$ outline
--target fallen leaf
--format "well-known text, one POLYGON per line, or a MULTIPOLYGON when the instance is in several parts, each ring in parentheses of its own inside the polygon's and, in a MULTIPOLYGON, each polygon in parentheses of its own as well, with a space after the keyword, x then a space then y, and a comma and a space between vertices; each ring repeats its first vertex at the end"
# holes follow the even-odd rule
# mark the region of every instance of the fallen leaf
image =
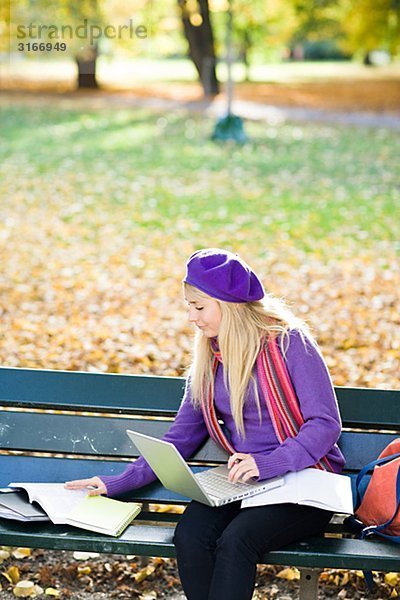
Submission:
POLYGON ((6 550, 0 550, 0 564, 6 560, 10 557, 10 552, 6 550))
POLYGON ((13 590, 14 595, 18 597, 31 597, 35 595, 35 585, 33 582, 26 580, 21 580, 21 581, 17 583, 13 590))
POLYGON ((51 596, 55 597, 59 597, 60 595, 60 591, 54 588, 50 587, 49 587, 45 589, 45 594, 51 596))
POLYGON ((400 573, 390 572, 389 572, 385 574, 384 579, 385 583, 392 587, 394 587, 400 583, 400 573))
POLYGON ((342 573, 342 578, 340 582, 340 585, 343 586, 347 585, 350 579, 350 574, 347 570, 342 573))
POLYGON ((91 567, 87 566, 81 566, 83 567, 78 567, 77 570, 78 576, 81 575, 89 575, 92 571, 91 567))
POLYGON ((18 548, 12 551, 13 558, 14 557, 18 559, 22 559, 31 556, 31 549, 29 548, 18 548))
POLYGON ((33 597, 39 596, 43 594, 44 592, 43 587, 42 589, 39 585, 35 584, 34 588, 34 592, 32 596, 33 597))
POLYGON ((149 591, 139 596, 139 600, 155 600, 157 597, 157 593, 154 591, 149 591))
POLYGON ((298 569, 294 567, 289 567, 280 571, 277 575, 277 577, 290 581, 299 580, 300 578, 300 573, 298 569))
POLYGON ((79 560, 86 560, 94 558, 98 558, 100 556, 99 553, 87 552, 79 552, 77 551, 73 553, 73 555, 74 559, 79 560))
POLYGON ((11 584, 13 583, 11 578, 9 574, 7 572, 3 572, 1 573, 11 584))
POLYGON ((363 571, 356 570, 355 572, 356 576, 362 579, 364 579, 364 575, 363 571))
POLYGON ((140 583, 146 579, 148 577, 153 574, 156 568, 153 564, 150 564, 138 571, 134 576, 136 583, 140 583))
POLYGON ((20 573, 18 567, 14 566, 12 566, 7 570, 7 574, 8 574, 10 578, 12 583, 15 584, 20 580, 20 573))

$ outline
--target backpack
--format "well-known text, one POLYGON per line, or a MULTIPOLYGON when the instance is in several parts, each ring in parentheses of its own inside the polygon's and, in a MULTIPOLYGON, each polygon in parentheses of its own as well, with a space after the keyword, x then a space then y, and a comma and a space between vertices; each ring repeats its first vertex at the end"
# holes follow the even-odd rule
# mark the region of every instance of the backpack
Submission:
POLYGON ((400 437, 390 443, 381 453, 378 458, 367 465, 357 474, 356 485, 356 498, 354 514, 356 518, 350 518, 354 526, 357 522, 361 539, 376 534, 400 544, 400 437), (368 474, 372 470, 372 477, 368 474))

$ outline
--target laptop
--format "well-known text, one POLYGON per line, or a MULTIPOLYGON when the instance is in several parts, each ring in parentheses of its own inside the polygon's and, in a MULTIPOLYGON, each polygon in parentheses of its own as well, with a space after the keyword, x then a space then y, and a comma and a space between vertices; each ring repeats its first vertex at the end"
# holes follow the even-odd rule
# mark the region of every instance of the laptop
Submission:
POLYGON ((280 486, 284 483, 284 477, 278 477, 260 482, 246 482, 232 483, 228 481, 228 469, 226 465, 208 469, 198 473, 193 473, 179 452, 172 443, 130 430, 126 430, 128 435, 164 486, 166 488, 202 503, 211 506, 219 506, 244 499, 280 486))

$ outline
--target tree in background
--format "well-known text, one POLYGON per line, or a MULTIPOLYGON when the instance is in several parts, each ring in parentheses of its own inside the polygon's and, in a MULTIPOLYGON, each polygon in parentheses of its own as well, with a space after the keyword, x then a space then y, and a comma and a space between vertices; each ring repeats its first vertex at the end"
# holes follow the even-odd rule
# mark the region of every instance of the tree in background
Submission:
POLYGON ((42 29, 39 38, 29 37, 25 41, 35 42, 64 42, 67 47, 67 54, 73 57, 77 66, 77 88, 98 88, 96 75, 97 60, 105 41, 105 32, 109 31, 113 45, 125 47, 129 51, 131 56, 135 54, 138 39, 136 35, 136 28, 142 28, 142 33, 145 29, 142 14, 143 8, 147 5, 146 0, 131 0, 127 3, 120 0, 57 0, 53 3, 46 0, 19 0, 18 5, 15 1, 10 3, 11 7, 10 21, 12 37, 17 40, 17 27, 22 24, 35 26, 34 34, 38 35, 40 26, 49 27, 42 29), (48 30, 52 27, 58 29, 59 38, 52 37, 48 30))
MULTIPOLYGON (((292 30, 287 40, 290 50, 290 58, 300 60, 307 57, 307 47, 314 45, 320 48, 315 57, 311 56, 309 58, 328 58, 329 52, 332 58, 334 54, 333 46, 340 41, 343 35, 343 31, 341 21, 343 11, 338 0, 286 0, 287 7, 292 13, 292 30), (321 46, 325 46, 325 51, 328 56, 324 56, 324 52, 321 46)), ((340 51, 336 49, 336 54, 340 56, 340 51)))
MULTIPOLYGON (((99 54, 99 46, 98 41, 91 43, 86 41, 85 45, 75 49, 75 59, 78 70, 78 88, 98 88, 96 74, 97 59, 99 54)), ((78 3, 70 0, 63 0, 63 10, 66 19, 82 23, 86 19, 90 25, 95 25, 99 26, 103 24, 101 9, 99 4, 99 0, 85 0, 78 3)))
MULTIPOLYGON (((68 28, 72 28, 73 34, 77 27, 81 27, 82 34, 87 29, 94 26, 99 27, 102 23, 100 0, 59 0, 52 2, 45 0, 19 0, 19 3, 11 2, 11 30, 15 29, 22 24, 26 27, 33 24, 33 36, 23 40, 32 43, 61 42, 66 44, 68 53, 72 54, 77 65, 78 73, 77 83, 79 87, 97 88, 96 71, 96 63, 99 51, 97 40, 92 43, 84 36, 80 37, 75 35, 71 36, 68 28), (58 28, 58 37, 54 37, 43 26, 58 28), (67 33, 62 34, 62 27, 66 28, 67 33)), ((15 30, 12 38, 16 39, 15 30)))
POLYGON ((343 14, 343 26, 346 36, 343 44, 346 49, 353 53, 362 52, 364 56, 364 64, 370 64, 370 52, 376 50, 385 50, 391 58, 399 54, 400 50, 400 0, 342 0, 343 14))
POLYGON ((237 49, 236 54, 236 58, 245 66, 245 79, 249 80, 250 77, 249 72, 252 56, 252 52, 258 47, 265 45, 267 42, 267 33, 269 32, 274 18, 274 9, 276 5, 276 0, 267 3, 265 0, 253 0, 249 2, 245 0, 233 0, 233 25, 234 43, 237 49))
POLYGON ((213 96, 219 93, 219 84, 216 72, 216 58, 213 27, 211 22, 210 11, 208 0, 178 0, 178 5, 180 9, 184 33, 188 43, 189 56, 193 62, 198 74, 205 96, 213 96))

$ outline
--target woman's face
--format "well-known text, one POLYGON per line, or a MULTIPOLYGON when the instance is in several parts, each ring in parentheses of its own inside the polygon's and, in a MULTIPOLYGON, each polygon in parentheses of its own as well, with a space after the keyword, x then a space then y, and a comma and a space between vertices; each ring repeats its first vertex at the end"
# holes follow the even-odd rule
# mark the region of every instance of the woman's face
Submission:
POLYGON ((202 298, 200 299, 189 290, 185 290, 185 298, 188 305, 188 317, 189 321, 198 327, 206 337, 214 337, 218 336, 221 322, 221 310, 218 302, 211 298, 202 298))

